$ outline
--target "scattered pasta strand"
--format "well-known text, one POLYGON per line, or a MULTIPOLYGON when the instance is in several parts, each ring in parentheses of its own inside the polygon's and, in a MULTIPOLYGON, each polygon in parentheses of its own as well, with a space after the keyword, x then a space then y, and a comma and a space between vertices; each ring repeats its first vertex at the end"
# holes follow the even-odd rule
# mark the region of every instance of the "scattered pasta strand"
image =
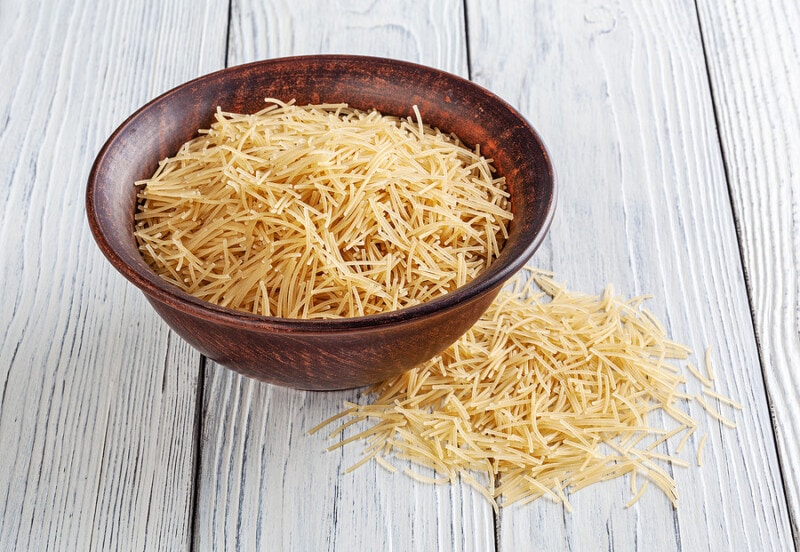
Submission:
POLYGON ((160 165, 152 178, 140 182, 139 209, 135 216, 135 232, 143 257, 161 277, 201 299, 231 308, 268 316, 311 319, 362 316, 408 307, 442 296, 473 279, 494 261, 505 243, 512 214, 504 179, 495 175, 491 160, 464 146, 459 139, 424 124, 415 105, 415 121, 352 109, 343 104, 299 106, 268 98, 266 108, 254 115, 216 112, 214 123, 160 165))
POLYGON ((627 508, 629 508, 639 501, 643 495, 649 483, 646 479, 643 484, 625 506, 627 508))
POLYGON ((705 444, 707 440, 708 434, 704 434, 700 440, 697 448, 696 457, 696 461, 698 466, 702 466, 703 456, 703 451, 705 444))
MULTIPOLYGON (((662 323, 641 308, 641 297, 627 302, 613 296, 610 288, 600 297, 571 292, 555 282, 550 273, 532 271, 527 277, 520 275, 503 291, 481 319, 455 345, 422 366, 372 387, 370 404, 349 407, 348 416, 372 422, 370 432, 391 444, 374 456, 385 467, 393 457, 435 470, 436 478, 414 477, 420 481, 460 480, 479 489, 496 508, 548 496, 571 510, 568 494, 598 482, 630 475, 632 497, 626 506, 631 507, 639 501, 651 482, 676 506, 679 497, 676 483, 667 467, 691 467, 689 462, 677 456, 699 425, 680 406, 696 400, 719 422, 731 426, 732 422, 710 407, 700 396, 680 390, 688 382, 673 360, 686 360, 692 351, 668 339, 662 323), (672 427, 659 427, 651 421, 655 412, 666 414, 662 419, 672 427)), ((684 364, 695 385, 703 385, 705 392, 723 404, 739 406, 736 402, 706 387, 713 379, 684 364)), ((701 464, 705 435, 697 448, 697 464, 701 464)), ((365 454, 371 457, 377 450, 367 447, 365 454)))

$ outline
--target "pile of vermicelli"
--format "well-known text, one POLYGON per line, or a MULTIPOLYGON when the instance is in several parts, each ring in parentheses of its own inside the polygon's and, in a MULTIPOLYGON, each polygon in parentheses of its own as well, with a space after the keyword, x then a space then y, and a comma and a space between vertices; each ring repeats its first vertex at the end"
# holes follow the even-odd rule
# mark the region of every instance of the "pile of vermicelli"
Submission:
POLYGON ((200 298, 219 305, 265 315, 293 318, 325 318, 369 315, 421 303, 450 292, 475 277, 496 258, 505 241, 511 214, 504 179, 495 177, 491 161, 462 145, 458 139, 423 124, 415 107, 416 121, 356 110, 343 105, 297 106, 269 99, 267 108, 254 115, 217 112, 214 124, 161 163, 153 177, 143 182, 135 230, 144 258, 163 278, 200 298))
MULTIPOLYGON (((623 301, 613 296, 610 287, 601 297, 572 293, 555 284, 549 275, 537 271, 528 279, 517 278, 514 290, 503 291, 485 315, 456 344, 427 364, 374 387, 370 404, 348 404, 348 409, 311 431, 315 431, 344 416, 351 418, 331 435, 340 435, 348 426, 367 419, 373 422, 368 428, 329 447, 333 449, 354 441, 367 440, 364 456, 353 468, 371 459, 394 472, 393 457, 436 470, 434 478, 406 468, 407 473, 422 481, 441 483, 461 479, 481 490, 494 506, 534 500, 545 495, 570 506, 566 495, 592 484, 628 474, 631 478, 632 503, 639 499, 649 483, 657 485, 675 505, 679 494, 666 465, 690 465, 677 456, 698 426, 680 404, 693 399, 724 425, 735 425, 719 409, 742 407, 712 389, 714 373, 707 351, 705 374, 687 362, 689 349, 668 339, 660 322, 640 305, 644 298, 623 301), (701 394, 690 396, 683 391, 685 380, 680 363, 703 385, 701 394)), ((696 463, 701 464, 705 434, 696 447, 696 463)))

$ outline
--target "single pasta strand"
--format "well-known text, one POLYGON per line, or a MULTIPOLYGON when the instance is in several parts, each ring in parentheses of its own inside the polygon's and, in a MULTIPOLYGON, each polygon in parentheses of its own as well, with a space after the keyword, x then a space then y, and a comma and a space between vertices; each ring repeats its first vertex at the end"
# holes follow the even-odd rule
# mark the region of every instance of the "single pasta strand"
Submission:
POLYGON ((713 417, 719 421, 724 425, 730 428, 735 428, 736 426, 735 422, 734 422, 723 415, 708 404, 700 395, 696 395, 695 400, 713 417))
POLYGON ((407 467, 402 471, 414 479, 421 482, 431 484, 445 484, 450 482, 450 478, 438 478, 428 477, 421 474, 415 471, 408 467, 407 467))
POLYGON ((709 380, 714 381, 715 377, 715 373, 713 368, 713 364, 711 358, 711 349, 707 348, 705 352, 705 364, 708 375, 709 380))
POLYGON ((701 439, 698 445, 696 458, 698 466, 702 466, 703 455, 703 451, 708 435, 709 434, 704 434, 701 439))
POLYGON ((711 387, 713 386, 713 382, 707 377, 700 373, 698 369, 691 363, 687 363, 687 367, 694 377, 698 379, 704 386, 711 387))
POLYGON ((696 426, 691 426, 681 439, 675 450, 675 454, 680 454, 683 448, 690 437, 695 432, 697 428, 696 426))
POLYGON ((382 467, 391 473, 395 473, 397 470, 397 468, 388 462, 380 455, 376 455, 374 458, 376 462, 382 467))
POLYGON ((649 481, 645 480, 641 487, 640 487, 636 493, 625 505, 626 508, 629 508, 639 501, 647 488, 649 481))
POLYGON ((728 405, 732 407, 737 410, 742 410, 743 408, 742 404, 726 396, 711 389, 704 387, 702 391, 705 394, 718 400, 720 403, 728 405))

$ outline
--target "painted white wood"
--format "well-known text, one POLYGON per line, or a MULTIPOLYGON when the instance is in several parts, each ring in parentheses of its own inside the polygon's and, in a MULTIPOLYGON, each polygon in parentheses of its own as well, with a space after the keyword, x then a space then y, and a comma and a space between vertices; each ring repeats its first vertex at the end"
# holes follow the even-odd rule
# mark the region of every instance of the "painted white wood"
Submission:
POLYGON ((94 157, 105 139, 128 114, 158 93, 182 81, 224 65, 227 9, 214 6, 199 8, 192 2, 114 2, 100 7, 96 2, 81 1, 5 2, 0 7, 0 136, 0 246, 4 263, 0 263, 0 465, 0 550, 185 549, 189 546, 196 393, 200 356, 172 336, 137 291, 112 270, 93 243, 84 214, 85 180, 94 157))
MULTIPOLYGON (((573 288, 596 293, 611 281, 622 295, 654 294, 648 306, 665 322, 674 338, 701 352, 710 345, 718 365, 718 388, 742 401, 746 408, 736 415, 737 431, 723 430, 698 408, 690 409, 709 434, 702 468, 674 469, 681 497, 677 511, 653 488, 633 508, 623 508, 630 496, 627 479, 597 485, 570 496, 575 511, 570 514, 547 500, 503 512, 500 533, 501 549, 642 550, 787 550, 793 545, 779 470, 718 139, 695 7, 691 2, 650 3, 595 0, 579 4, 563 2, 486 2, 474 0, 466 3, 473 78, 520 108, 540 131, 551 150, 560 183, 560 206, 548 239, 532 264, 551 269, 573 288)), ((693 439, 687 448, 691 451, 699 439, 693 439)))
POLYGON ((800 60, 800 3, 789 1, 763 2, 713 2, 699 1, 698 5, 721 140, 746 272, 749 280, 750 296, 760 347, 764 375, 769 395, 789 506, 792 514, 795 546, 800 548, 800 427, 800 374, 797 369, 797 360, 800 356, 800 182, 800 60))
POLYGON ((282 0, 263 2, 248 0, 237 0, 232 3, 229 65, 273 57, 328 53, 381 56, 425 64, 467 77, 467 62, 463 8, 462 3, 457 0, 447 0, 428 2, 415 2, 363 0, 333 0, 325 2, 282 0))
POLYGON ((798 352, 798 105, 798 7, 793 3, 698 2, 642 3, 633 0, 572 2, 467 2, 467 28, 461 2, 233 2, 229 29, 227 3, 74 2, 58 1, 0 3, 0 233, 0 536, 1 550, 197 549, 492 550, 495 542, 492 509, 468 486, 429 487, 371 465, 343 473, 359 456, 357 445, 329 454, 324 435, 307 436, 307 429, 339 410, 342 400, 359 400, 358 392, 310 393, 256 383, 210 363, 200 383, 200 356, 167 329, 136 290, 107 264, 94 245, 84 219, 83 192, 91 162, 105 138, 133 110, 170 86, 224 66, 228 29, 230 64, 277 56, 322 52, 360 53, 410 59, 467 76, 467 30, 473 78, 502 96, 530 118, 550 147, 560 179, 560 206, 551 234, 533 264, 553 269, 575 289, 598 291, 609 281, 623 294, 654 293, 650 308, 668 323, 672 336, 700 350, 711 344, 717 360, 719 387, 745 404, 733 432, 704 419, 709 435, 703 468, 675 469, 682 501, 677 512, 654 489, 627 511, 628 482, 612 482, 571 495, 573 514, 545 500, 501 512, 499 549, 788 550, 793 545, 789 512, 798 512, 798 382, 791 365, 798 352), (748 274, 770 405, 764 388, 737 242, 737 229, 748 274), (783 470, 779 468, 770 414, 774 416, 783 470), (196 489, 194 453, 202 454, 196 489), (716 128, 711 96, 713 92, 720 127, 716 128))
MULTIPOLYGON (((341 410, 344 400, 356 400, 360 392, 313 393, 274 387, 243 378, 210 363, 205 384, 202 457, 198 493, 199 505, 195 539, 198 549, 349 550, 490 550, 494 545, 494 523, 491 507, 469 486, 422 486, 401 473, 391 474, 371 463, 348 475, 344 471, 359 459, 361 450, 357 445, 333 453, 325 452, 330 442, 324 434, 306 435, 309 429, 341 410)), ((286 2, 235 2, 232 9, 230 65, 271 57, 327 52, 373 55, 411 60, 467 75, 462 6, 456 1, 426 3, 423 7, 400 1, 384 2, 286 2)))
POLYGON ((359 459, 358 446, 326 453, 328 442, 323 434, 307 435, 309 429, 340 410, 342 401, 358 398, 353 391, 325 393, 303 392, 254 382, 213 364, 207 370, 204 405, 203 450, 195 540, 198 549, 277 550, 485 550, 491 548, 494 539, 491 510, 477 493, 463 487, 417 485, 401 474, 390 474, 370 464, 346 475, 345 470, 359 459))

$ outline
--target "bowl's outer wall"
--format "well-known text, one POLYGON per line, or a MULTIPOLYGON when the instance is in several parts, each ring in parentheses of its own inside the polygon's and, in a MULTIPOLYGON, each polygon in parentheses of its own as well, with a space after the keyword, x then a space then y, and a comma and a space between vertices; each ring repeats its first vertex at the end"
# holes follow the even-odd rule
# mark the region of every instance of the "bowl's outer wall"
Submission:
POLYGON ((411 367, 419 365, 440 353, 467 331, 489 306, 499 292, 499 288, 461 303, 454 309, 427 317, 410 320, 401 325, 385 328, 380 326, 337 332, 303 333, 280 332, 264 333, 215 323, 196 317, 188 317, 182 311, 148 297, 153 307, 176 332, 199 351, 215 361, 244 375, 274 384, 310 390, 329 390, 350 388, 378 382, 397 375, 411 367))
POLYGON ((408 368, 451 345, 487 308, 503 281, 521 268, 542 240, 552 217, 555 199, 555 181, 548 155, 538 136, 521 116, 499 99, 470 82, 433 69, 393 60, 347 56, 313 56, 262 61, 207 75, 164 94, 131 116, 109 139, 95 161, 87 189, 87 215, 100 249, 121 273, 144 291, 156 308, 183 337, 207 356, 259 379, 296 387, 323 388, 349 387, 375 381, 373 374, 397 373, 402 367, 408 368), (138 189, 132 183, 152 176, 160 160, 174 153, 200 129, 211 125, 216 108, 232 112, 254 112, 263 108, 266 97, 306 103, 340 103, 399 116, 412 116, 416 104, 425 123, 455 133, 468 144, 480 144, 482 153, 490 157, 508 183, 514 215, 509 236, 500 257, 485 273, 495 280, 480 291, 481 299, 472 300, 475 292, 467 290, 472 284, 453 292, 449 299, 463 318, 456 322, 432 309, 423 316, 438 320, 430 325, 399 314, 395 319, 398 335, 408 332, 393 344, 390 331, 384 328, 385 342, 369 331, 325 337, 313 336, 315 350, 302 351, 308 339, 299 328, 295 339, 284 338, 281 351, 260 343, 268 332, 283 331, 275 318, 259 331, 250 320, 243 323, 247 330, 237 329, 232 338, 240 352, 230 349, 227 333, 212 338, 215 315, 200 301, 168 285, 147 266, 138 249, 133 232, 138 189), (346 378, 339 369, 347 360, 365 376, 346 378), (482 307, 473 310, 460 305, 462 296, 467 303, 482 307), (412 351, 392 354, 391 349, 416 349, 412 351), (326 377, 325 361, 333 362, 326 377), (239 360, 250 353, 258 359, 239 360))

